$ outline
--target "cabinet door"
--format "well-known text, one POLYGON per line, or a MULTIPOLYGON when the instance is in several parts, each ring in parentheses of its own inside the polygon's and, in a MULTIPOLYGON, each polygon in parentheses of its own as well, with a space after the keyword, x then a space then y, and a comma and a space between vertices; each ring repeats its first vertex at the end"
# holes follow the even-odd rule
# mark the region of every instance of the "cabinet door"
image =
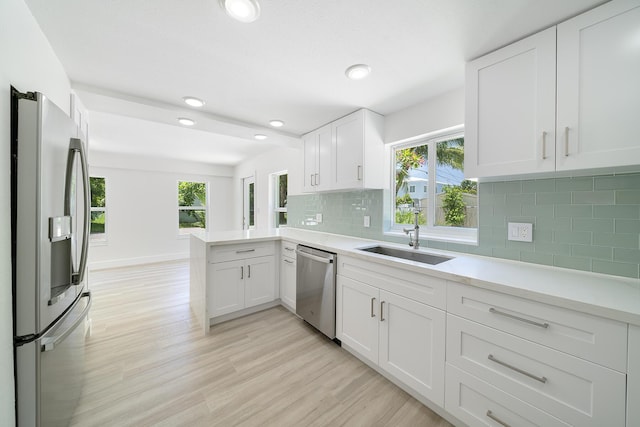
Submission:
POLYGON ((634 325, 629 325, 629 339, 628 346, 629 350, 628 357, 629 363, 627 381, 627 426, 640 426, 640 405, 637 404, 640 402, 640 326, 634 325))
POLYGON ((558 119, 557 170, 567 170, 640 164, 640 145, 637 138, 640 133, 640 122, 638 115, 640 104, 640 58, 638 52, 638 29, 640 25, 640 3, 636 0, 631 0, 610 2, 558 25, 558 119))
POLYGON ((264 257, 254 258, 246 260, 245 273, 245 307, 250 307, 264 303, 270 302, 275 299, 275 268, 273 255, 264 257))
POLYGON ((322 191, 332 189, 332 180, 331 180, 333 165, 332 167, 331 154, 332 147, 331 144, 331 125, 326 125, 317 130, 318 146, 318 171, 315 182, 315 191, 322 191))
POLYGON ((378 364, 378 334, 379 292, 377 288, 365 284, 342 276, 338 276, 338 290, 341 303, 340 324, 337 329, 341 331, 341 341, 364 357, 378 364))
POLYGON ((208 295, 209 317, 215 317, 237 311, 244 308, 245 300, 244 275, 247 273, 244 270, 244 261, 231 261, 213 264, 210 264, 208 283, 209 290, 208 295))
POLYGON ((443 311, 394 294, 381 290, 380 295, 381 306, 380 313, 380 335, 379 366, 438 405, 444 406, 445 333, 445 315, 443 311))
POLYGON ((465 166, 464 171, 467 178, 510 175, 555 170, 555 113, 556 31, 554 27, 527 38, 468 63, 466 71, 465 166))
POLYGON ((296 260, 287 257, 283 257, 281 261, 280 282, 280 296, 283 303, 294 311, 296 307, 296 260))
POLYGON ((318 140, 317 133, 313 132, 304 136, 303 140, 304 148, 304 173, 303 190, 306 192, 310 192, 315 191, 315 187, 316 177, 318 173, 318 140))
POLYGON ((361 110, 336 121, 332 123, 333 153, 333 159, 335 163, 335 174, 332 178, 334 181, 334 188, 338 189, 359 188, 363 186, 363 182, 364 130, 364 111, 361 110))

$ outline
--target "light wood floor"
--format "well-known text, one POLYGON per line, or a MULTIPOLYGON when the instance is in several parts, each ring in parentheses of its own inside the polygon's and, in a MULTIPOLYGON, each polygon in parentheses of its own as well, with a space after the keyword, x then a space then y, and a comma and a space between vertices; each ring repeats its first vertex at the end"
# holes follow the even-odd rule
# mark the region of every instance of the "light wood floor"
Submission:
POLYGON ((281 306, 213 327, 208 337, 202 335, 188 306, 188 262, 173 262, 92 272, 90 278, 94 300, 91 313, 93 333, 88 342, 86 381, 80 403, 71 424, 75 426, 286 426, 451 426, 447 422, 341 348, 318 333, 281 306))

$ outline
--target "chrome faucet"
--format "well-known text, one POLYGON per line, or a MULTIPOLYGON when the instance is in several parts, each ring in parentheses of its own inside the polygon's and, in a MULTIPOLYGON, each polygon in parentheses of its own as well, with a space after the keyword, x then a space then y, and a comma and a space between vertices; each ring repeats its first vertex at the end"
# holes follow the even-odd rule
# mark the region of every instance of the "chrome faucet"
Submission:
POLYGON ((419 239, 419 222, 420 206, 418 200, 418 204, 414 203, 414 228, 403 228, 403 230, 410 238, 409 246, 411 246, 415 249, 418 249, 420 244, 419 239))

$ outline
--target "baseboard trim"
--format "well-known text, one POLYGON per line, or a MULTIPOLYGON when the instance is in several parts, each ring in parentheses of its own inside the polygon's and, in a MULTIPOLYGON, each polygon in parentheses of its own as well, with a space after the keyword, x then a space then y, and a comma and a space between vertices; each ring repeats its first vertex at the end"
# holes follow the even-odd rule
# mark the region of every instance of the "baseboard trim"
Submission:
POLYGON ((107 269, 111 268, 124 267, 146 264, 188 259, 190 254, 186 252, 184 253, 174 253, 140 257, 115 259, 111 260, 89 262, 89 270, 91 271, 107 269))

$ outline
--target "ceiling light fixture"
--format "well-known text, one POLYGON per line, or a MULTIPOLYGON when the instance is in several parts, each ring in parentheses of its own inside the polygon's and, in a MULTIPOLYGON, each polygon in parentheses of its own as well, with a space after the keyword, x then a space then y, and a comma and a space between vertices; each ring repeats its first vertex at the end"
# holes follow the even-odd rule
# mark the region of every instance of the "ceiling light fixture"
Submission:
POLYGON ((249 23, 257 20, 260 15, 260 7, 257 0, 219 0, 221 6, 229 16, 243 23, 249 23))
POLYGON ((267 139, 267 136, 263 134, 255 134, 254 137, 256 140, 263 140, 267 139))
POLYGON ((181 125, 188 126, 193 126, 196 122, 193 120, 188 118, 180 117, 179 119, 178 117, 178 121, 181 125))
POLYGON ((269 122, 272 127, 274 127, 278 128, 283 126, 284 124, 285 123, 281 120, 272 120, 269 122))
POLYGON ((359 80, 363 79, 369 75, 371 71, 371 67, 365 64, 356 64, 351 66, 346 69, 345 74, 349 79, 354 80, 359 80))
POLYGON ((185 96, 184 98, 183 96, 183 101, 188 105, 190 106, 199 108, 204 106, 205 102, 202 100, 198 98, 190 96, 185 96))

